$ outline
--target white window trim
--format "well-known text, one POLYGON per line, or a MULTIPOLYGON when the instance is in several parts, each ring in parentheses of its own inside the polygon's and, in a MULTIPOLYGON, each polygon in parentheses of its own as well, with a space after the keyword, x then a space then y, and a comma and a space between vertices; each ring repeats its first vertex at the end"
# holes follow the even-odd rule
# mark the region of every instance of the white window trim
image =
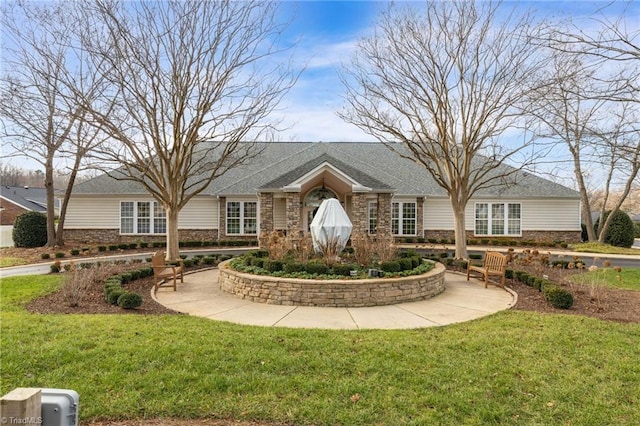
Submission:
POLYGON ((390 223, 392 235, 399 237, 409 237, 417 235, 418 227, 418 204, 417 200, 413 199, 409 199, 405 200, 392 200, 391 205, 390 217, 391 221, 390 223), (403 205, 409 203, 414 204, 414 212, 415 216, 413 219, 415 223, 414 228, 415 232, 411 234, 403 233, 403 222, 404 218, 403 213, 403 205), (398 220, 398 233, 393 233, 393 205, 398 203, 398 211, 399 215, 398 220))
POLYGON ((260 218, 259 203, 254 200, 240 200, 228 199, 225 203, 225 222, 224 226, 226 235, 231 236, 255 236, 259 235, 259 226, 260 218), (229 233, 228 203, 240 203, 240 216, 239 233, 229 233), (252 203, 256 204, 256 233, 244 233, 245 225, 244 227, 245 219, 245 207, 244 207, 246 203, 252 203))
POLYGON ((367 205, 367 230, 369 234, 376 234, 377 232, 378 227, 379 223, 378 210, 378 202, 376 201, 369 201, 367 205), (376 219, 375 230, 372 231, 371 226, 371 211, 374 204, 376 207, 376 219))
MULTIPOLYGON (((119 235, 166 235, 166 232, 158 233, 154 233, 155 225, 154 223, 155 219, 155 205, 160 204, 154 200, 120 200, 119 205, 119 235), (140 202, 150 203, 149 230, 151 232, 139 233, 138 230, 138 203, 142 203, 140 202), (122 232, 122 203, 133 203, 133 232, 122 232)), ((167 220, 165 214, 165 221, 167 220)))
POLYGON ((523 210, 521 202, 499 201, 487 202, 475 202, 474 205, 473 216, 474 232, 474 236, 481 237, 522 237, 522 214, 523 210), (495 204, 501 204, 505 206, 504 223, 504 233, 500 234, 494 234, 492 231, 492 206, 495 204), (519 228, 520 232, 516 234, 509 234, 509 205, 520 205, 520 216, 519 220, 520 224, 519 228), (476 216, 478 205, 487 205, 488 212, 487 223, 487 234, 477 234, 477 220, 476 216))

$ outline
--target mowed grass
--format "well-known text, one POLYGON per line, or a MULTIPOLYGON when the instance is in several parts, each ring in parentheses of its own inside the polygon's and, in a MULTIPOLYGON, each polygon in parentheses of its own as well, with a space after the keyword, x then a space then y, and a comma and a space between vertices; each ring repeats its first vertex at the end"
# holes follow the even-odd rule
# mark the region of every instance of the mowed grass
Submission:
POLYGON ((588 285, 600 285, 624 289, 627 289, 640 291, 640 268, 623 268, 618 273, 615 269, 609 268, 599 268, 599 269, 580 274, 576 274, 570 277, 571 280, 576 283, 588 285))
POLYGON ((596 242, 584 242, 586 243, 571 244, 571 250, 577 252, 591 253, 610 254, 637 255, 640 256, 640 249, 618 247, 607 244, 596 242))
POLYGON ((24 265, 28 263, 27 260, 21 258, 9 257, 0 256, 0 268, 16 266, 24 265))
POLYGON ((27 300, 58 285, 59 277, 4 278, 1 283, 1 390, 3 394, 16 387, 51 387, 73 389, 80 393, 80 420, 150 418, 200 418, 209 417, 325 425, 484 424, 640 424, 640 363, 638 359, 640 325, 611 323, 572 315, 548 315, 511 311, 466 323, 444 327, 401 331, 334 331, 249 327, 184 316, 106 315, 43 315, 27 313, 22 307, 27 300))

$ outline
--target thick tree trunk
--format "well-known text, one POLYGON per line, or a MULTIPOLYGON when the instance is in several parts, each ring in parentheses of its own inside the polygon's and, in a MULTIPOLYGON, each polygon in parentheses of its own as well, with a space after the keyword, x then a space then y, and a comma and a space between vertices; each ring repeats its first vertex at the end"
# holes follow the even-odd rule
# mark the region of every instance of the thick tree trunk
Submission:
POLYGON ((177 260, 179 259, 179 244, 178 223, 179 209, 165 206, 167 221, 167 233, 166 248, 167 252, 166 255, 166 259, 170 261, 177 260))
POLYGON ((464 259, 468 258, 467 250, 466 233, 465 211, 466 205, 452 201, 451 203, 453 211, 454 219, 455 252, 455 259, 464 259))

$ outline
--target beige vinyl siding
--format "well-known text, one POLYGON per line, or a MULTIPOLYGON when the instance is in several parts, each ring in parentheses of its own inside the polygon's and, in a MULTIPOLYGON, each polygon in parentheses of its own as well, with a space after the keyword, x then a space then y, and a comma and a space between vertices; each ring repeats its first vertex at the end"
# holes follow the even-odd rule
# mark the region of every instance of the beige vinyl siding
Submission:
POLYGON ((218 209, 219 203, 217 198, 208 196, 198 197, 196 196, 188 202, 186 206, 181 211, 179 216, 178 225, 179 229, 217 229, 218 227, 219 210, 218 209))
POLYGON ((553 199, 537 199, 539 200, 522 201, 522 230, 545 230, 552 231, 556 230, 560 231, 565 230, 581 230, 580 219, 580 200, 553 199))
MULTIPOLYGON (((579 200, 557 199, 510 200, 487 199, 473 199, 468 203, 465 213, 466 229, 472 231, 474 227, 476 203, 488 202, 519 203, 522 211, 521 226, 523 231, 545 230, 554 231, 580 230, 580 205, 579 200)), ((426 198, 424 208, 424 229, 445 230, 454 230, 453 213, 449 199, 434 199, 426 198)))
MULTIPOLYGON (((65 224, 65 229, 120 229, 120 201, 153 201, 148 197, 141 197, 93 198, 86 198, 72 197, 69 203, 65 224)), ((180 229, 217 229, 219 213, 218 208, 218 200, 214 197, 195 197, 181 210, 178 225, 180 229)))
POLYGON ((425 198, 423 212, 424 217, 423 220, 423 226, 425 230, 433 229, 434 230, 454 230, 454 223, 451 205, 449 199, 437 199, 425 198))
POLYGON ((98 198, 80 198, 72 196, 69 202, 65 220, 65 229, 119 229, 120 223, 120 198, 108 198, 104 197, 98 198))
POLYGON ((274 229, 286 229, 287 222, 286 219, 286 198, 274 198, 273 203, 273 217, 274 229))

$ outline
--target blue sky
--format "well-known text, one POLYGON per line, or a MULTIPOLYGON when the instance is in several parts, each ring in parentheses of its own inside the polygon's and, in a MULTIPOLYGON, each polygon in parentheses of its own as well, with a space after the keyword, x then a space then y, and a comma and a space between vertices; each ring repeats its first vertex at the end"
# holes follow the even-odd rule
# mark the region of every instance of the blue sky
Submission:
MULTIPOLYGON (((348 62, 358 39, 370 31, 381 11, 387 8, 388 1, 286 1, 282 3, 281 12, 284 19, 294 19, 284 36, 289 40, 298 40, 295 59, 308 65, 296 85, 285 98, 279 109, 285 130, 277 136, 283 141, 373 141, 373 138, 354 126, 344 122, 335 114, 345 105, 342 98, 343 90, 338 74, 341 64, 348 62)), ((552 18, 572 17, 588 28, 592 23, 590 19, 583 19, 604 7, 616 16, 625 4, 619 1, 610 6, 610 1, 505 1, 504 8, 532 9, 536 15, 552 18)), ((637 29, 640 18, 640 0, 628 4, 633 16, 628 17, 627 21, 637 29)), ((37 163, 12 160, 12 163, 31 169, 41 168, 37 163)), ((424 1, 411 1, 412 6, 421 8, 424 1)))
MULTIPOLYGON (((387 7, 388 1, 365 1, 287 1, 282 4, 282 14, 289 16, 293 13, 294 19, 287 33, 291 39, 300 39, 296 52, 301 60, 309 60, 308 65, 297 84, 290 92, 282 106, 286 124, 290 127, 279 136, 282 141, 372 141, 373 139, 355 126, 343 122, 336 114, 344 104, 342 97, 343 90, 338 75, 338 71, 342 63, 347 63, 358 38, 366 34, 375 23, 379 13, 387 7)), ((625 5, 621 2, 599 1, 505 1, 504 8, 531 9, 536 16, 560 19, 570 17, 580 22, 581 28, 586 29, 594 23, 590 17, 598 10, 606 7, 606 11, 617 16, 625 5)), ((640 21, 640 1, 635 0, 628 5, 634 16, 628 16, 628 23, 637 26, 640 21)), ((424 2, 411 0, 412 5, 419 8, 424 2)))

